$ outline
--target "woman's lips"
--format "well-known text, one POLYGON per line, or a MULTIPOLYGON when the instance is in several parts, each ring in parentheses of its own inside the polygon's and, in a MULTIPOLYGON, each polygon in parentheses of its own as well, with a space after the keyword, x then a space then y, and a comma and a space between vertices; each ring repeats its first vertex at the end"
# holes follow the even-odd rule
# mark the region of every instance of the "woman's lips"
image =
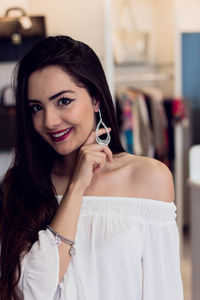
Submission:
POLYGON ((49 134, 51 138, 54 142, 58 142, 63 140, 67 138, 71 132, 72 130, 72 128, 68 128, 68 129, 58 131, 53 133, 49 133, 49 134))

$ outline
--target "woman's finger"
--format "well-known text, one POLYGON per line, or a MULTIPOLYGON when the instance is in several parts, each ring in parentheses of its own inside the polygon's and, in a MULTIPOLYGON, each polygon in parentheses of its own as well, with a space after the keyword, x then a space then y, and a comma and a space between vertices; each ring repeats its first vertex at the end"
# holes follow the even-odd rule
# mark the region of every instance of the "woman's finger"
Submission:
MULTIPOLYGON (((87 149, 89 146, 90 150, 96 151, 100 151, 105 153, 108 161, 112 162, 113 160, 112 152, 109 148, 108 145, 104 146, 98 145, 100 144, 95 143, 96 141, 96 131, 92 131, 86 141, 82 146, 82 150, 87 149)), ((98 131, 98 136, 100 136, 106 133, 106 129, 104 128, 100 128, 98 131)), ((111 130, 111 128, 108 128, 109 133, 111 130)))
POLYGON ((87 152, 104 152, 106 154, 107 160, 111 162, 113 161, 113 157, 112 152, 108 146, 102 146, 97 144, 96 142, 96 144, 92 143, 94 144, 84 145, 82 146, 80 151, 87 152))
POLYGON ((103 146, 101 151, 106 153, 108 160, 108 161, 113 162, 113 156, 112 152, 108 146, 103 146))

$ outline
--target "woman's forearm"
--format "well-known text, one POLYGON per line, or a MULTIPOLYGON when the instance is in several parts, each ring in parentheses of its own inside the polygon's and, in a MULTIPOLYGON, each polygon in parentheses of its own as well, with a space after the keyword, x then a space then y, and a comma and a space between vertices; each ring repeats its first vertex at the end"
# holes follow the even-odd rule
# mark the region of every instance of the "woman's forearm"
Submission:
MULTIPOLYGON (((82 203, 83 191, 77 188, 76 184, 71 184, 69 188, 65 194, 64 194, 59 207, 50 225, 56 232, 70 240, 75 240, 76 233, 77 227, 80 211, 81 203, 82 203)), ((72 256, 69 255, 70 245, 66 244, 67 243, 62 242, 58 249, 59 253, 59 282, 62 281, 63 277, 67 270, 72 256)))

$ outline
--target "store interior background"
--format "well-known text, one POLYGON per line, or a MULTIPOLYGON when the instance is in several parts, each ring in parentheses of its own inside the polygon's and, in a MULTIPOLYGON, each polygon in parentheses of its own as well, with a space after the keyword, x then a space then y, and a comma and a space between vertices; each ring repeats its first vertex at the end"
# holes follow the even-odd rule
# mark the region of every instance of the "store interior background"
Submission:
MULTIPOLYGON (((115 64, 115 47, 113 43, 113 34, 118 25, 119 18, 117 8, 121 0, 75 0, 71 1, 61 0, 56 1, 50 0, 17 0, 0 0, 0 13, 2 17, 8 7, 23 7, 29 15, 44 15, 46 19, 47 35, 65 34, 80 40, 90 45, 98 55, 104 67, 113 96, 118 85, 131 84, 139 88, 145 85, 158 87, 167 96, 184 99, 184 97, 188 99, 189 107, 186 118, 175 127, 175 170, 174 174, 177 211, 177 222, 180 234, 181 256, 181 264, 184 286, 185 300, 195 300, 200 299, 195 281, 199 270, 192 270, 197 265, 193 256, 198 246, 191 240, 196 238, 192 231, 192 214, 191 204, 195 195, 193 184, 200 192, 200 183, 191 177, 190 148, 195 144, 200 144, 200 135, 198 129, 200 102, 199 91, 200 69, 191 67, 200 65, 200 55, 198 56, 198 46, 200 54, 200 44, 198 40, 200 31, 200 0, 128 0, 131 7, 131 13, 134 18, 135 30, 145 33, 148 37, 145 61, 115 64), (196 42, 192 43, 190 38, 197 37, 196 42), (197 47, 196 57, 194 47, 197 47), (193 63, 189 60, 193 57, 193 63)), ((0 93, 3 86, 10 82, 11 72, 16 62, 0 62, 0 93)), ((2 176, 7 168, 11 157, 10 153, 0 150, 0 176, 2 176)), ((199 165, 200 156, 195 159, 195 166, 199 165)))

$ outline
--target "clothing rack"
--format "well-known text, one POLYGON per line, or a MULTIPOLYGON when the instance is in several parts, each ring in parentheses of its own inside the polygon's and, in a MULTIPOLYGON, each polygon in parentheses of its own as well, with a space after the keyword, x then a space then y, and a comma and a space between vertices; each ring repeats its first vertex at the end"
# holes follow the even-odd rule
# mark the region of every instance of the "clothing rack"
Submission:
POLYGON ((118 112, 118 118, 122 131, 122 135, 125 139, 124 142, 129 144, 128 151, 130 153, 132 147, 134 154, 150 156, 153 150, 155 150, 156 157, 162 161, 170 164, 172 168, 174 154, 173 127, 174 121, 182 118, 181 109, 177 110, 176 107, 180 107, 181 103, 178 99, 169 98, 164 96, 162 92, 159 88, 152 86, 144 86, 140 88, 138 85, 130 86, 121 85, 121 87, 117 87, 116 92, 116 96, 118 112), (130 146, 133 142, 133 147, 130 146))
MULTIPOLYGON (((190 146, 189 136, 190 134, 190 123, 187 118, 185 118, 174 123, 174 168, 173 172, 175 184, 175 201, 177 208, 177 223, 179 231, 180 237, 180 242, 181 254, 183 249, 183 230, 185 218, 185 213, 187 213, 188 196, 187 198, 188 191, 185 190, 186 182, 188 175, 188 168, 187 170, 188 161, 187 150, 190 146)), ((158 87, 157 82, 167 82, 174 79, 172 75, 164 73, 160 73, 155 75, 155 73, 139 74, 138 76, 134 75, 135 80, 131 80, 131 76, 127 78, 123 77, 124 81, 120 79, 119 84, 116 84, 116 90, 122 88, 135 88, 140 90, 140 85, 137 83, 141 83, 143 87, 147 82, 155 84, 154 87, 158 87)), ((185 115, 187 116, 187 110, 185 115)))
POLYGON ((129 70, 126 68, 121 70, 120 71, 120 73, 115 75, 115 89, 122 87, 133 88, 140 88, 146 85, 148 87, 159 87, 165 97, 173 97, 174 93, 174 77, 172 71, 164 71, 162 72, 158 70, 140 70, 140 68, 133 69, 129 70))

